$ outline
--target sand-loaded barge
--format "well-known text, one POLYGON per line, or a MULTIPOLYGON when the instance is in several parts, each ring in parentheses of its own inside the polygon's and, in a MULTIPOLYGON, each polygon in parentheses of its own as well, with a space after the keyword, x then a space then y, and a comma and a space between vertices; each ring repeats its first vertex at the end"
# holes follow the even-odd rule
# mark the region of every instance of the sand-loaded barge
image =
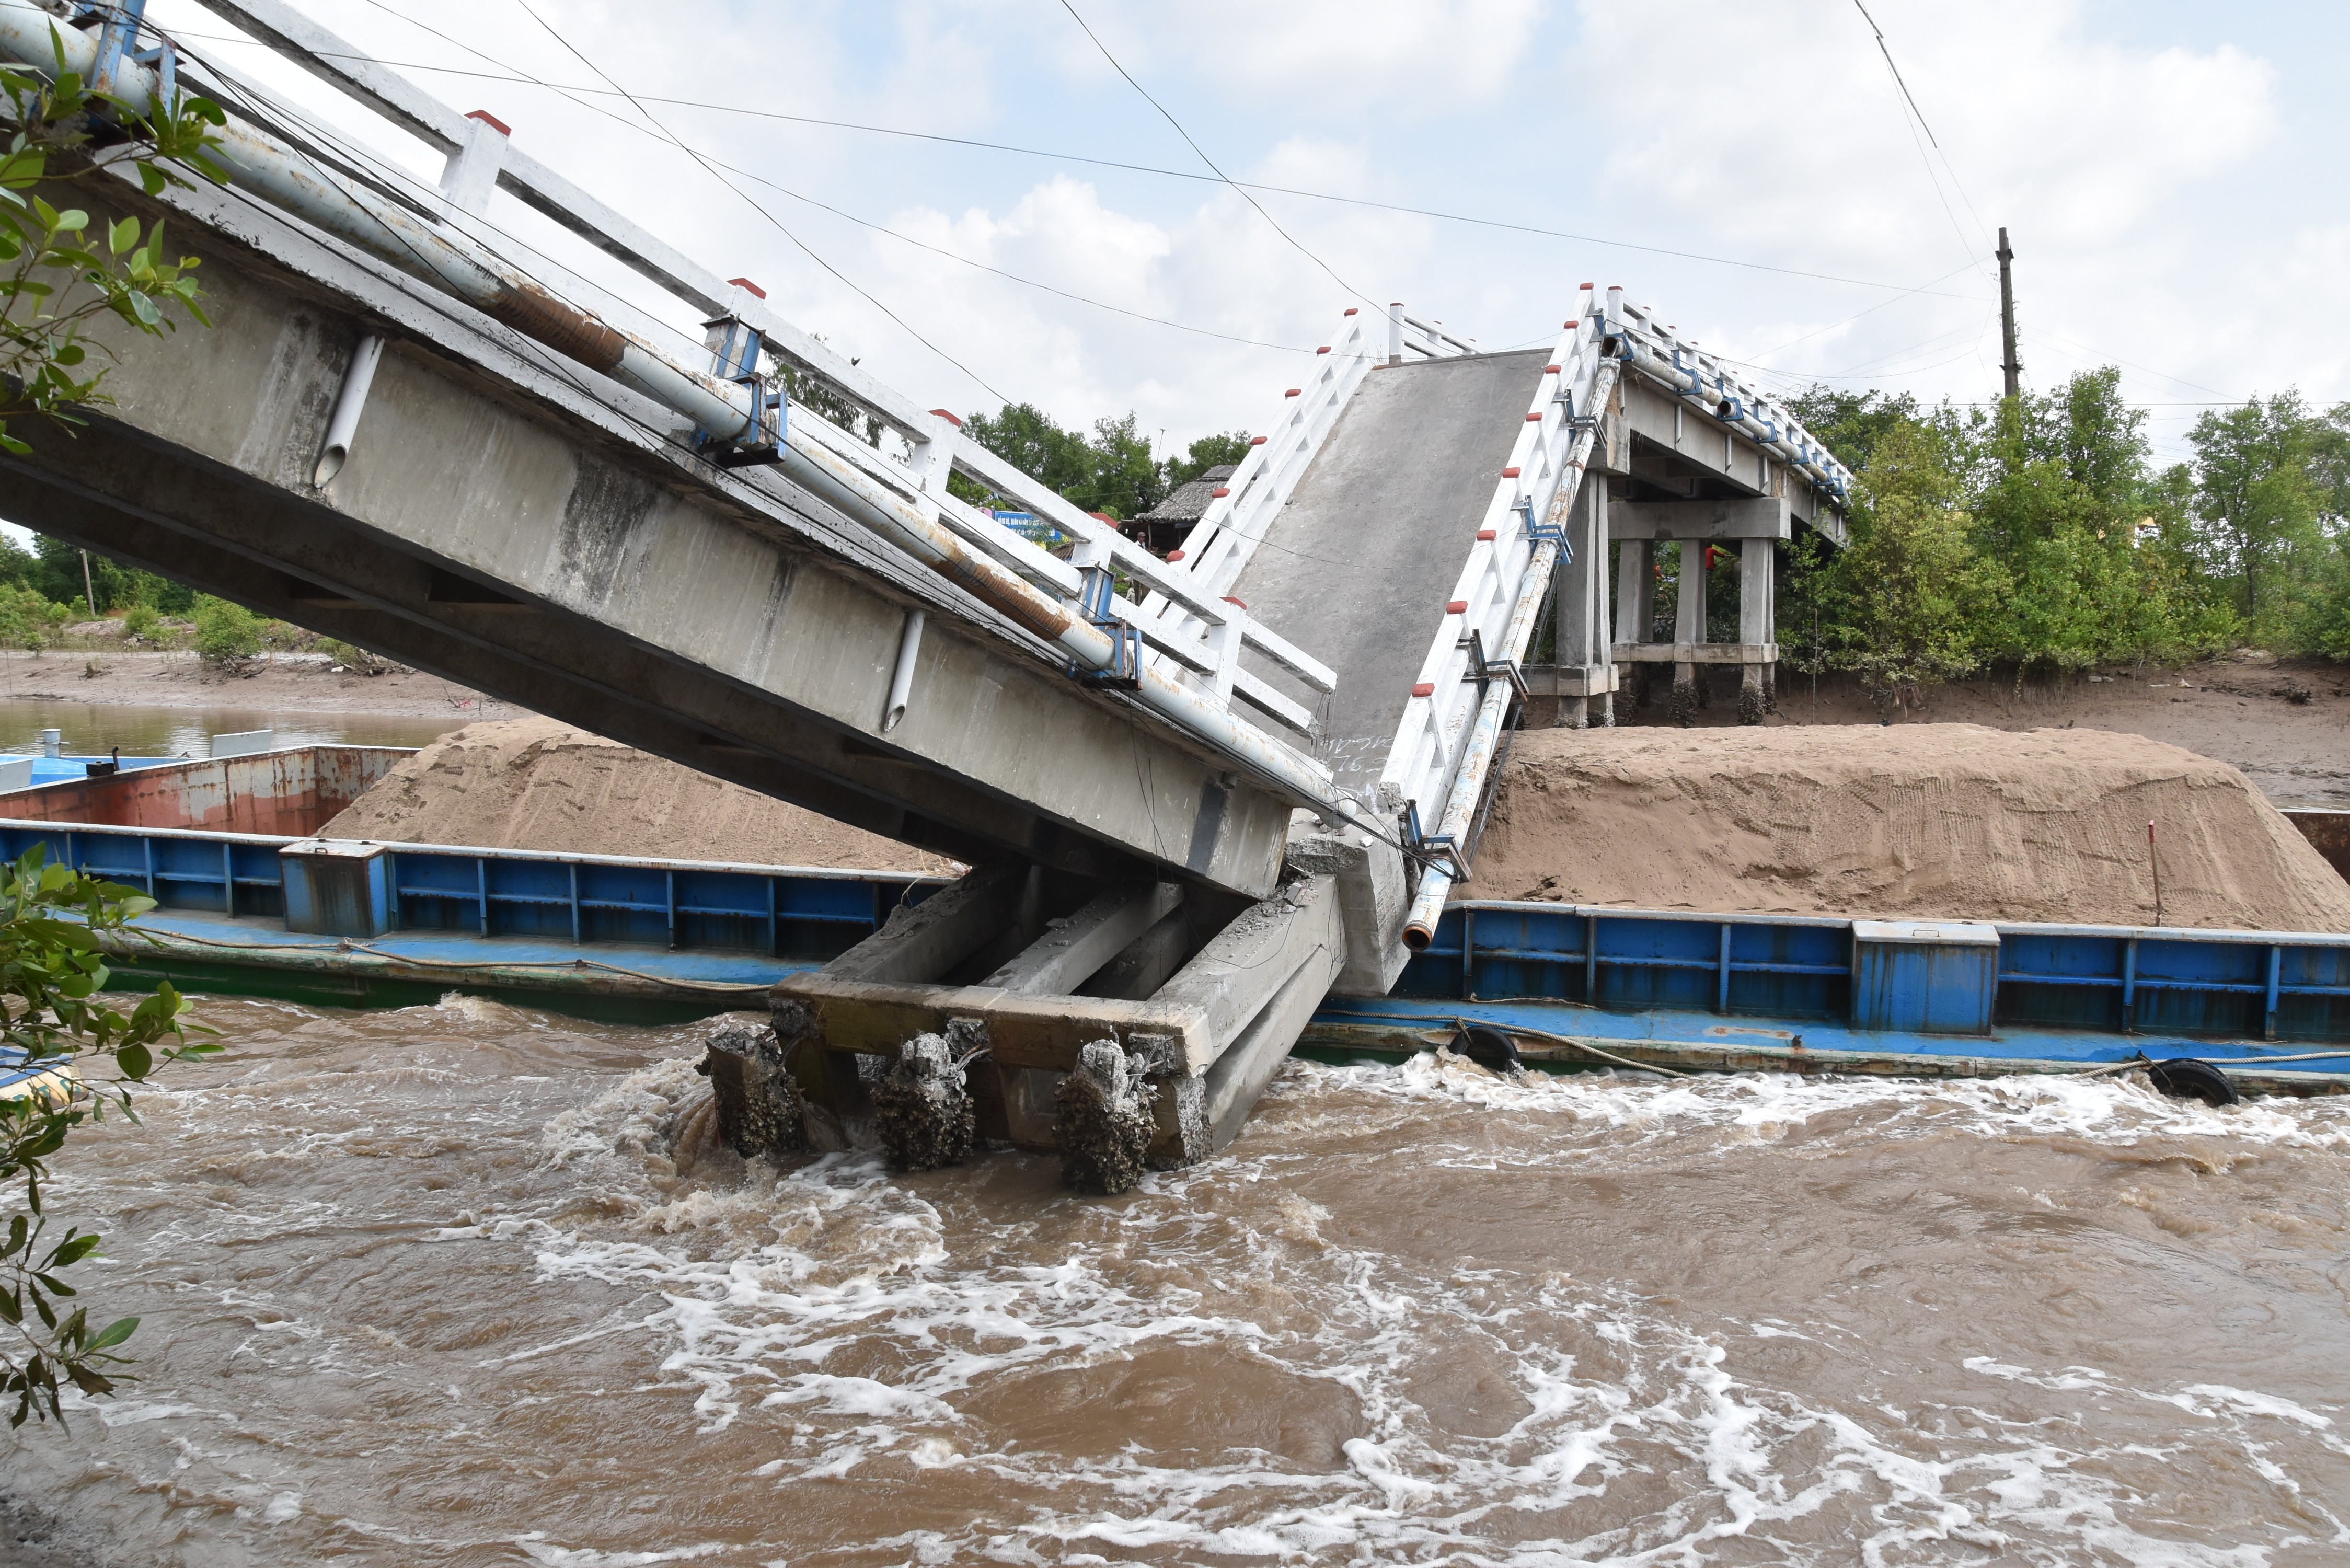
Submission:
MULTIPOLYGON (((596 1019, 650 1022, 806 1005, 814 977, 884 932, 951 932, 955 868, 772 864, 334 836, 331 823, 369 821, 360 801, 418 792, 411 753, 389 748, 320 746, 152 765, 0 794, 0 853, 32 850, 152 896, 159 906, 114 952, 117 982, 364 1008, 423 1004, 457 991, 596 1019)), ((2213 1062, 2241 1093, 2350 1092, 2350 935, 2330 932, 1640 909, 1521 898, 1458 898, 1386 995, 1321 998, 1296 1047, 1315 1056, 1394 1056, 1452 1041, 1466 1023, 1505 1031, 1527 1065, 1554 1070, 1981 1075, 2100 1071, 2186 1056, 2213 1062)), ((1135 1001, 1107 959, 1055 980, 1067 1014, 1056 1027, 1131 1042, 1155 998, 1161 1010, 1206 945, 1181 935, 1162 962, 1170 973, 1135 1001)), ((995 1067, 997 1095, 975 1094, 979 1137, 1025 1147, 1055 1147, 1051 1085, 1023 1085, 1016 1039, 995 1067)), ((983 1010, 1003 931, 973 931, 941 960, 934 1005, 983 1010)), ((1077 912, 1047 879, 1030 877, 1027 917, 1046 931, 1077 912)), ((842 1085, 808 1082, 839 1106, 842 1085)))

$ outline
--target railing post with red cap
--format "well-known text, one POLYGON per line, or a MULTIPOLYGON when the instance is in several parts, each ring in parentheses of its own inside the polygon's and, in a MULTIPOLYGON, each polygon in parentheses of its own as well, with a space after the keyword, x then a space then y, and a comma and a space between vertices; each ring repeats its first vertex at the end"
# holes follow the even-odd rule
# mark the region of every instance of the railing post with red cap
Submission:
POLYGON ((467 116, 466 138, 463 145, 447 158, 438 190, 457 210, 477 217, 484 214, 504 161, 510 134, 509 128, 485 111, 476 110, 467 116))

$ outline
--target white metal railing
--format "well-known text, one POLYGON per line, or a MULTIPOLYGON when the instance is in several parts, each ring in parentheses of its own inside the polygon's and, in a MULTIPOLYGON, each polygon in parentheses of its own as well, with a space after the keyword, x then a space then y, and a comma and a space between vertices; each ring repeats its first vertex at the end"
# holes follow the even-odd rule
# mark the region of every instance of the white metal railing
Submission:
POLYGON ((1502 639, 1534 548, 1526 535, 1528 518, 1544 516, 1556 493, 1562 462, 1583 420, 1607 411, 1593 406, 1593 385, 1603 362, 1617 362, 1704 408, 1725 429, 1735 430, 1803 474, 1839 504, 1850 493, 1851 474, 1791 416, 1613 289, 1604 296, 1586 288, 1552 358, 1513 452, 1480 525, 1480 540, 1450 598, 1467 607, 1439 628, 1414 683, 1428 694, 1412 698, 1394 739, 1379 786, 1380 805, 1390 811, 1414 801, 1431 825, 1446 801, 1475 701, 1470 631, 1476 630, 1489 660, 1510 657, 1502 639))
POLYGON ((1535 548, 1529 524, 1550 516, 1578 427, 1602 411, 1591 406, 1602 358, 1600 329, 1593 296, 1586 291, 1547 361, 1519 433, 1479 524, 1478 538, 1448 601, 1464 607, 1446 614, 1428 647, 1377 788, 1382 810, 1393 812, 1412 802, 1431 829, 1439 818, 1479 693, 1472 660, 1472 630, 1490 662, 1513 659, 1504 639, 1535 548))
MULTIPOLYGON (((1851 474, 1792 418, 1666 328, 1611 287, 1603 299, 1586 285, 1541 381, 1451 601, 1453 605, 1429 648, 1377 790, 1383 813, 1416 806, 1423 826, 1459 844, 1486 788, 1512 681, 1565 540, 1560 537, 1620 371, 1633 370, 1701 405, 1726 429, 1746 434, 1761 453, 1779 456, 1839 505, 1849 492, 1851 474), (1489 670, 1482 683, 1473 661, 1481 647, 1489 670)), ((1406 925, 1407 945, 1425 946, 1453 877, 1444 866, 1428 865, 1406 925)))
MULTIPOLYGON (((1705 411, 1725 429, 1745 435, 1767 457, 1773 456, 1804 476, 1841 510, 1849 499, 1852 473, 1774 401, 1730 371, 1721 362, 1657 321, 1653 311, 1620 299, 1620 290, 1610 290, 1610 323, 1621 327, 1627 368, 1705 411)), ((1768 473, 1758 473, 1756 488, 1768 491, 1768 473)))
MULTIPOLYGON (((1080 594, 1083 574, 946 493, 945 474, 956 469, 1089 545, 1088 558, 1149 590, 1149 608, 1120 596, 1112 607, 1141 634, 1147 666, 1163 659, 1197 676, 1218 702, 1234 695, 1303 732, 1311 727, 1307 710, 1240 668, 1241 649, 1253 649, 1320 692, 1335 690, 1336 673, 1226 601, 1017 468, 961 437, 959 421, 943 410, 925 409, 776 314, 742 280, 724 280, 513 147, 504 133, 486 134, 482 121, 451 109, 280 0, 199 0, 208 7, 357 101, 450 155, 445 222, 468 230, 493 184, 509 192, 706 316, 733 317, 760 333, 768 353, 873 412, 908 441, 906 461, 878 451, 795 404, 789 419, 795 431, 1038 587, 1072 602, 1080 594)), ((242 97, 291 113, 264 89, 237 78, 242 97)))
POLYGON ((1404 315, 1397 305, 1385 323, 1350 308, 1344 314, 1339 333, 1316 354, 1315 368, 1298 386, 1284 392, 1283 409, 1220 488, 1185 541, 1180 564, 1187 575, 1214 596, 1229 594, 1260 543, 1275 522, 1352 396, 1374 367, 1396 358, 1451 358, 1477 351, 1473 341, 1453 337, 1404 315))

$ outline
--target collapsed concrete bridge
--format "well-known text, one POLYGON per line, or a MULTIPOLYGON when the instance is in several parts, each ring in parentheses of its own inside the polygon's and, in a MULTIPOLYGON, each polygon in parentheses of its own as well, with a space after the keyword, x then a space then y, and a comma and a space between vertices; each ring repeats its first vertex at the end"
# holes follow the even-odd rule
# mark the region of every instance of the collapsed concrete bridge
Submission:
POLYGON ((775 1038, 713 1063, 731 1137, 787 1143, 807 1110, 879 1125, 900 1157, 978 1136, 1054 1148, 1090 1095, 1137 1159, 1191 1160, 1229 1140, 1326 992, 1383 993, 1465 872, 1497 745, 1533 692, 1557 697, 1565 722, 1607 722, 1625 664, 1668 661, 1684 691, 1711 663, 1742 664, 1753 701, 1768 700, 1777 545, 1800 524, 1838 540, 1848 476, 1794 421, 1615 291, 1584 286, 1552 348, 1496 355, 1402 311, 1351 311, 1183 545, 1162 560, 961 435, 954 417, 908 398, 522 153, 496 121, 446 107, 276 0, 203 0, 212 10, 448 156, 438 188, 426 188, 224 67, 144 36, 131 10, 0 0, 0 56, 43 69, 53 51, 135 107, 161 92, 166 67, 228 106, 227 185, 148 198, 126 182, 103 205, 172 223, 202 266, 213 329, 120 340, 106 406, 77 434, 37 431, 30 456, 0 460, 16 520, 867 829, 959 857, 979 869, 777 992, 775 1038), (704 335, 629 334, 535 279, 487 214, 494 190, 546 213, 702 316, 704 335), (1650 642, 1648 551, 1667 539, 1739 542, 1741 635, 1707 641, 1704 549, 1683 549, 1675 638, 1650 642), (949 493, 951 473, 1035 514, 1075 543, 1062 559, 949 493), (812 379, 893 433, 885 452, 782 396, 785 373, 812 379), (1547 608, 1554 661, 1526 662, 1547 608))

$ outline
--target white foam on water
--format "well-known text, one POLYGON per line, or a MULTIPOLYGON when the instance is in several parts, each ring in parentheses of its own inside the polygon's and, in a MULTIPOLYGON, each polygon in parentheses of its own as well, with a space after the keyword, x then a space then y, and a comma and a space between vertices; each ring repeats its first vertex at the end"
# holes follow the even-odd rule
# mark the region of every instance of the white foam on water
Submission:
POLYGON ((514 1542, 531 1561, 553 1568, 648 1568, 651 1564, 702 1559, 728 1552, 731 1549, 723 1542, 706 1542, 668 1550, 606 1552, 590 1548, 565 1548, 536 1535, 515 1538, 514 1542))
POLYGON ((1589 1137, 1609 1132, 1631 1134, 1635 1141, 1679 1138, 1694 1128, 1737 1129, 1775 1142, 1793 1131, 1865 1116, 1870 1138, 1895 1138, 1958 1130, 1991 1137, 2067 1136, 2125 1146, 2159 1137, 2197 1137, 2255 1147, 2266 1145, 2333 1151, 2350 1150, 2350 1097, 2260 1098, 2220 1108, 2167 1097, 2123 1075, 2095 1078, 2028 1073, 1978 1079, 1842 1078, 1780 1074, 1703 1075, 1665 1081, 1607 1072, 1503 1077, 1447 1052, 1427 1052, 1397 1064, 1291 1063, 1279 1087, 1283 1093, 1310 1099, 1343 1092, 1418 1106, 1447 1102, 1565 1121, 1566 1131, 1589 1137))
MULTIPOLYGON (((779 1176, 755 1165, 739 1188, 643 1192, 614 1231, 507 1218, 488 1230, 529 1240, 541 1280, 590 1279, 650 1292, 659 1307, 597 1332, 648 1334, 707 1432, 781 1420, 806 1442, 778 1438, 753 1473, 771 1485, 954 1467, 993 1476, 1000 1513, 961 1532, 898 1535, 863 1544, 923 1561, 1083 1562, 1087 1545, 1167 1555, 1614 1564, 1769 1561, 1898 1565, 1942 1560, 2105 1561, 2147 1568, 2253 1568, 2301 1545, 2350 1538, 2308 1494, 2313 1453, 2344 1451, 2332 1418, 2283 1397, 2209 1383, 2133 1392, 2099 1369, 1954 1355, 1951 1363, 2031 1400, 2102 1394, 2165 1401, 2200 1418, 2160 1453, 2054 1413, 2023 1419, 1925 1401, 1827 1406, 1773 1383, 1759 1348, 1834 1331, 1775 1320, 1703 1333, 1631 1289, 1546 1273, 1452 1271, 1334 1240, 1327 1210, 1279 1186, 1305 1156, 1279 1147, 1154 1176, 1130 1198, 1094 1206, 1058 1257, 1037 1257, 1034 1234, 959 1209, 954 1223, 868 1156, 830 1156, 779 1176), (1105 1456, 996 1445, 972 1402, 1006 1377, 1114 1365, 1167 1345, 1209 1349, 1237 1382, 1252 1374, 1346 1389, 1360 1415, 1334 1469, 1254 1449, 1174 1465, 1135 1445, 1105 1456), (1411 1376, 1437 1347, 1477 1346, 1526 1410, 1492 1438, 1451 1432, 1415 1399, 1411 1376), (2272 1490, 2279 1508, 2220 1543, 2125 1477, 2147 1463, 2230 1469, 2272 1490), (1233 1292, 1270 1282, 1297 1304, 1288 1316, 1233 1304, 1233 1292)), ((1767 1076, 1657 1082, 1598 1075, 1510 1081, 1432 1054, 1396 1066, 1293 1066, 1266 1111, 1284 1127, 1366 1124, 1354 1106, 1465 1104, 1535 1122, 1548 1134, 1482 1154, 1513 1164, 1630 1150, 1721 1134, 2064 1138, 2123 1147, 2160 1140, 2333 1150, 2350 1147, 2350 1116, 2330 1105, 2185 1106, 2128 1084, 2022 1078, 1929 1084, 1767 1076)), ((559 1162, 659 1160, 661 1132, 697 1087, 677 1063, 662 1063, 550 1123, 541 1146, 559 1162)), ((1472 1159, 1438 1133, 1433 1157, 1472 1159)))
POLYGON ((588 1156, 617 1154, 643 1157, 664 1140, 665 1130, 689 1101, 708 1094, 706 1082, 694 1072, 694 1057, 679 1055, 627 1075, 588 1104, 558 1114, 542 1129, 540 1144, 550 1162, 559 1167, 588 1156))

